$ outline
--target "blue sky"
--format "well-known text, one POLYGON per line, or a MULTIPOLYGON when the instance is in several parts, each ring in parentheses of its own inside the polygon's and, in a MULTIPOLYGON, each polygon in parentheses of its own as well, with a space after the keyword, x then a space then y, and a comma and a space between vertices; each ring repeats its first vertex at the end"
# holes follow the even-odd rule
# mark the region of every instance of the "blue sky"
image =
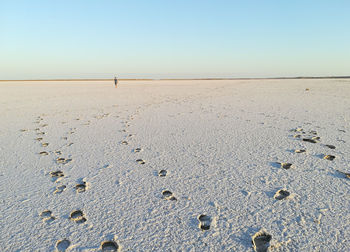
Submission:
POLYGON ((65 1, 20 1, 0 0, 0 79, 67 78, 110 78, 115 74, 122 78, 147 78, 248 77, 309 76, 350 75, 350 0, 297 0, 291 1, 273 0, 241 0, 233 1, 207 0, 111 1, 73 0, 65 1))

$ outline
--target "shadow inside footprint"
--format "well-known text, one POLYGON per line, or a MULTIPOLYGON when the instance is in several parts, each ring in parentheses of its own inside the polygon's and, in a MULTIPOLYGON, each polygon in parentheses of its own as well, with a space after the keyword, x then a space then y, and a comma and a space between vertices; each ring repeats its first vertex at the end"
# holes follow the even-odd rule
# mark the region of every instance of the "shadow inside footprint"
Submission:
POLYGON ((287 190, 282 189, 278 191, 277 191, 274 196, 275 199, 280 200, 287 198, 290 194, 287 190))
POLYGON ((136 162, 140 164, 145 164, 145 161, 142 159, 137 159, 136 162))
POLYGON ((62 171, 58 170, 59 171, 50 172, 50 174, 52 178, 52 182, 55 182, 59 180, 63 177, 64 177, 64 175, 62 171))
POLYGON ((331 161, 335 159, 335 156, 331 155, 324 155, 323 159, 330 160, 331 161))
POLYGON ((317 143, 317 141, 315 139, 303 138, 302 141, 313 143, 317 143))
MULTIPOLYGON (((57 158, 56 161, 58 164, 66 164, 70 162, 71 161, 73 160, 71 159, 61 158, 57 158)), ((61 153, 60 151, 59 153, 61 153)))
POLYGON ((60 185, 62 186, 57 186, 55 192, 54 190, 54 194, 59 194, 63 192, 66 188, 66 186, 64 185, 60 185))
POLYGON ((126 145, 128 145, 128 142, 126 141, 122 141, 121 144, 126 145))
POLYGON ((334 145, 330 145, 326 144, 327 145, 323 145, 331 149, 335 149, 336 147, 334 145))
POLYGON ((211 220, 210 216, 209 216, 202 214, 198 216, 199 224, 199 228, 202 230, 209 230, 210 228, 211 220))
POLYGON ((43 156, 48 155, 49 155, 49 153, 45 151, 41 151, 43 152, 38 153, 43 156))
POLYGON ((70 219, 76 222, 77 223, 82 223, 86 221, 86 217, 85 219, 83 212, 80 210, 77 210, 73 211, 70 215, 70 219))
POLYGON ((163 177, 165 177, 167 175, 167 171, 165 170, 161 170, 158 172, 158 176, 163 177))
POLYGON ((272 238, 272 236, 265 231, 263 230, 262 230, 258 232, 252 237, 252 241, 254 249, 257 252, 267 252, 270 245, 270 242, 272 238))
POLYGON ((142 150, 142 148, 135 148, 133 151, 136 153, 143 151, 142 150))
POLYGON ((118 251, 119 246, 118 245, 115 241, 105 241, 101 243, 100 249, 103 251, 118 251))
POLYGON ((70 245, 70 241, 66 239, 62 240, 57 241, 56 246, 57 251, 62 252, 66 251, 70 245))
POLYGON ((304 149, 297 149, 296 148, 295 153, 304 153, 307 151, 304 149))
POLYGON ((40 213, 40 217, 42 217, 43 221, 46 222, 52 222, 52 221, 56 219, 54 218, 56 217, 52 216, 52 212, 50 210, 46 210, 40 213))
POLYGON ((164 190, 162 193, 164 199, 169 200, 173 200, 171 201, 176 200, 177 200, 173 195, 173 193, 172 192, 168 190, 164 190))
POLYGON ((64 177, 64 173, 62 171, 58 170, 59 171, 50 172, 51 177, 64 177))
POLYGON ((86 191, 86 182, 85 181, 80 184, 77 184, 75 187, 75 188, 77 192, 77 193, 81 193, 86 191))
POLYGON ((290 163, 283 163, 277 162, 277 164, 278 164, 280 168, 286 169, 290 169, 292 166, 292 164, 290 163))

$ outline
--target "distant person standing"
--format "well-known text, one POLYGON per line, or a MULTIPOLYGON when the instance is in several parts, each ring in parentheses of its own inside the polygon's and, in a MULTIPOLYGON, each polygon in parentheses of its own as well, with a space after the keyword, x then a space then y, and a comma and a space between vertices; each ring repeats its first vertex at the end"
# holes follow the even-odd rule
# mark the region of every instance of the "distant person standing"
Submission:
POLYGON ((114 79, 115 88, 117 88, 118 80, 115 76, 114 79))

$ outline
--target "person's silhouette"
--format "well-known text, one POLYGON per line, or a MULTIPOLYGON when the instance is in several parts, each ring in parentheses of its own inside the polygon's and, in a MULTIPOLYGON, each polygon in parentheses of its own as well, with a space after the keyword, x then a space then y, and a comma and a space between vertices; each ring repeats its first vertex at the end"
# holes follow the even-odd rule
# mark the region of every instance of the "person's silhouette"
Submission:
POLYGON ((114 81, 115 87, 117 87, 118 81, 118 80, 115 76, 114 81))

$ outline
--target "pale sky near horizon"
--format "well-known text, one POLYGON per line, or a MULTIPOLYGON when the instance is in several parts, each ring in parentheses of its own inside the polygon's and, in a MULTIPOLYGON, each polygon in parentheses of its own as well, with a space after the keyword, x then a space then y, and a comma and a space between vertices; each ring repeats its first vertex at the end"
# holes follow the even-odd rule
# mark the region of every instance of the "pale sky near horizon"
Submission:
POLYGON ((350 0, 296 0, 292 1, 268 0, 206 1, 188 0, 110 1, 74 0, 48 1, 0 0, 0 79, 80 78, 111 78, 116 74, 121 78, 159 78, 238 77, 317 76, 350 75, 350 0))

